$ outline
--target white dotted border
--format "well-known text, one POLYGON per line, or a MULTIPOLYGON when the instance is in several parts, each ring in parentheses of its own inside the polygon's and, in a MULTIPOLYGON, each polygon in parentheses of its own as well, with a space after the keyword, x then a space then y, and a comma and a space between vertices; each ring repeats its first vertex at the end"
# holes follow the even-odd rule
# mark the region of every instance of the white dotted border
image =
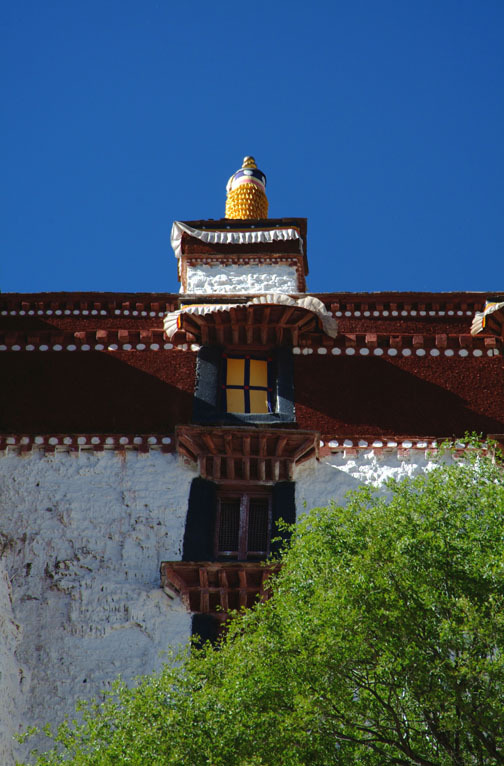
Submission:
MULTIPOLYGON (((332 451, 338 451, 344 449, 405 449, 417 449, 421 450, 430 449, 438 449, 440 441, 436 440, 415 437, 395 439, 384 437, 378 439, 370 438, 366 439, 359 437, 342 437, 338 439, 331 439, 325 442, 320 440, 320 448, 327 447, 332 451)), ((460 448, 466 447, 461 444, 460 448)))
POLYGON ((390 316, 395 317, 415 317, 419 316, 423 317, 427 316, 432 317, 457 316, 474 316, 476 309, 470 310, 418 310, 412 309, 410 310, 367 310, 363 311, 357 310, 351 311, 347 310, 343 311, 339 310, 333 312, 335 317, 386 317, 390 316))
MULTIPOLYGON (((501 352, 500 348, 461 348, 457 349, 449 348, 442 349, 436 348, 411 348, 379 347, 371 348, 367 346, 359 347, 350 346, 343 348, 336 346, 329 348, 323 346, 319 347, 304 347, 294 346, 291 351, 295 355, 311 355, 316 352, 320 355, 326 355, 330 353, 334 355, 358 356, 421 357, 445 357, 449 358, 458 357, 464 358, 468 357, 499 356, 501 352)), ((0 344, 0 352, 38 351, 42 352, 79 351, 87 352, 92 351, 156 351, 176 349, 182 351, 197 351, 201 348, 200 344, 146 343, 140 342, 136 344, 126 343, 113 343, 106 345, 101 343, 81 344, 72 343, 67 345, 42 343, 37 345, 29 343, 25 345, 17 344, 10 345, 0 344)))
MULTIPOLYGON (((327 355, 329 352, 335 356, 342 355, 352 356, 356 355, 363 356, 386 356, 395 357, 399 356, 410 357, 415 355, 419 357, 425 357, 429 356, 434 358, 444 356, 448 358, 458 356, 464 358, 469 356, 480 357, 486 355, 490 357, 500 355, 500 350, 494 347, 487 349, 476 348, 472 349, 462 348, 458 349, 418 348, 404 348, 398 349, 393 347, 385 348, 378 347, 374 348, 364 347, 358 348, 350 346, 345 348, 335 347, 329 349, 326 347, 320 347, 316 349, 317 353, 321 355, 327 355)), ((292 349, 292 353, 296 355, 309 355, 314 353, 314 348, 310 347, 301 348, 295 345, 292 349)))
POLYGON ((102 309, 52 309, 48 308, 40 309, 21 310, 13 309, 0 311, 0 316, 97 316, 123 316, 146 317, 154 318, 155 317, 164 317, 169 312, 175 310, 176 306, 162 311, 155 311, 123 309, 108 310, 102 309))
MULTIPOLYGON (((436 438, 430 437, 363 437, 348 436, 344 437, 333 438, 318 442, 322 458, 335 453, 343 453, 349 457, 359 451, 372 451, 376 456, 396 451, 399 457, 408 457, 412 451, 423 452, 427 455, 437 452, 442 444, 447 440, 443 437, 436 438)), ((458 439, 453 445, 454 449, 454 457, 460 456, 467 451, 471 451, 473 447, 458 439)))
POLYGON ((137 450, 141 447, 157 450, 174 451, 174 437, 166 435, 127 435, 123 434, 105 435, 101 434, 97 435, 90 434, 72 435, 12 435, 0 435, 0 451, 7 449, 48 449, 60 451, 79 450, 92 450, 98 448, 106 450, 122 450, 126 449, 137 450))
POLYGON ((151 351, 170 350, 176 348, 183 350, 197 351, 202 347, 198 344, 184 344, 181 346, 175 346, 171 343, 142 343, 132 344, 128 343, 120 344, 114 343, 107 345, 101 343, 89 344, 85 343, 78 345, 74 343, 66 345, 56 344, 51 345, 42 343, 37 345, 31 344, 22 345, 16 344, 9 346, 5 344, 0 344, 0 352, 5 351, 39 351, 43 352, 50 351, 136 351, 151 351))

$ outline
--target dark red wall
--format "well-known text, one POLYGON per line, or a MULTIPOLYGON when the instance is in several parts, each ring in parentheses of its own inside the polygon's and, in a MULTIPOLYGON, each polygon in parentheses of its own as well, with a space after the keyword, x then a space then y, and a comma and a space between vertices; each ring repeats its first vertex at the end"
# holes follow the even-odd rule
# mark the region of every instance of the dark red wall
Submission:
POLYGON ((0 431, 10 433, 119 433, 172 432, 177 423, 189 423, 191 418, 196 354, 192 352, 168 351, 162 352, 2 352, 0 359, 4 366, 4 374, 0 376, 0 431))
POLYGON ((450 359, 431 358, 390 360, 381 358, 371 358, 320 356, 314 355, 294 357, 295 393, 297 422, 300 428, 315 429, 324 434, 401 435, 399 434, 442 436, 462 435, 467 431, 494 433, 504 433, 504 375, 502 357, 450 359))

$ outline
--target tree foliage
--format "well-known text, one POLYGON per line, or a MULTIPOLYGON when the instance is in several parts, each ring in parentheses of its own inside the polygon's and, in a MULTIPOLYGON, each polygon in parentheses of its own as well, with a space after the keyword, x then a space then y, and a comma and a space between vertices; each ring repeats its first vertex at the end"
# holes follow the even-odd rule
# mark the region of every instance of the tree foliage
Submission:
POLYGON ((504 479, 500 463, 476 450, 471 458, 438 467, 426 475, 390 485, 387 498, 365 488, 351 495, 346 506, 314 509, 297 525, 270 600, 234 620, 221 647, 189 651, 155 676, 146 678, 133 691, 120 685, 105 703, 86 708, 81 724, 63 724, 55 738, 60 751, 38 757, 38 766, 70 763, 87 766, 184 764, 214 766, 387 765, 453 766, 504 764, 504 479))

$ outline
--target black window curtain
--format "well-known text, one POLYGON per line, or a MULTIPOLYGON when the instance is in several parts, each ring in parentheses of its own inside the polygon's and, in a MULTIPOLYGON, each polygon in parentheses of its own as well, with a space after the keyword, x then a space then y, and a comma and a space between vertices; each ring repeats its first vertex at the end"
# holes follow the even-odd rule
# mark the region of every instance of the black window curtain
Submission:
POLYGON ((217 487, 215 483, 202 478, 195 478, 191 484, 183 545, 182 561, 211 561, 215 559, 214 548, 214 541, 217 507, 217 487))
POLYGON ((219 636, 220 630, 220 621, 214 616, 209 614, 197 613, 192 615, 192 635, 199 637, 195 642, 196 648, 202 648, 205 643, 209 641, 213 644, 215 644, 219 636))
POLYGON ((290 540, 291 532, 278 529, 277 522, 281 519, 288 524, 294 524, 296 520, 295 495, 295 482, 286 482, 277 482, 272 489, 272 527, 271 534, 272 540, 277 540, 271 544, 271 554, 278 554, 284 544, 290 540))

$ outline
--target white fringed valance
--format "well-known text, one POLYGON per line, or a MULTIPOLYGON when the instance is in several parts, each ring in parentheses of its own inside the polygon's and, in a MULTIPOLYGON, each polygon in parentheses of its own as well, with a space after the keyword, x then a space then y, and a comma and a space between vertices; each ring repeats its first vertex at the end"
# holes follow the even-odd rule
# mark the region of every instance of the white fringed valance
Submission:
POLYGON ((296 299, 284 294, 266 294, 257 297, 246 303, 220 304, 193 304, 167 314, 164 321, 164 330, 170 340, 179 328, 179 317, 185 313, 190 314, 203 315, 218 312, 228 312, 232 308, 261 304, 274 306, 279 305, 301 307, 315 314, 320 321, 324 332, 331 338, 336 337, 338 325, 337 321, 318 298, 312 296, 296 299))
POLYGON ((202 241, 213 244, 244 244, 267 243, 275 241, 300 240, 302 246, 302 240, 300 232, 296 227, 261 229, 246 229, 242 230, 232 229, 206 230, 194 228, 180 221, 174 221, 171 234, 171 244, 177 259, 181 256, 181 245, 183 232, 202 241))

